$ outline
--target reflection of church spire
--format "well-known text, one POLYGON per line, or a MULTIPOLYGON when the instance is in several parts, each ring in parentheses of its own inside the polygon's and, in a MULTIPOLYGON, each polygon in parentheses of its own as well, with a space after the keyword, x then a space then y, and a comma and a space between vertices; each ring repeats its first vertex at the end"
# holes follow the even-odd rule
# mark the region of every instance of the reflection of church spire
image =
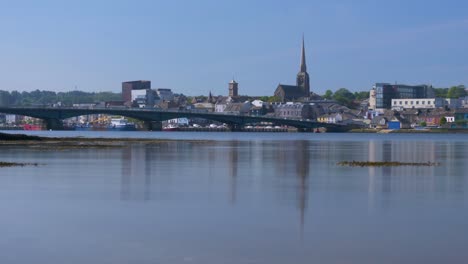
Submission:
POLYGON ((307 181, 309 174, 309 158, 308 141, 300 141, 296 151, 297 155, 296 160, 296 171, 298 178, 298 189, 297 193, 298 197, 298 205, 300 212, 300 220, 301 236, 304 230, 305 220, 305 212, 307 205, 307 194, 308 190, 307 181))
POLYGON ((231 199, 230 199, 232 204, 235 204, 236 200, 237 189, 237 185, 238 165, 238 141, 232 141, 231 143, 229 157, 231 185, 231 191, 230 189, 231 195, 231 199))

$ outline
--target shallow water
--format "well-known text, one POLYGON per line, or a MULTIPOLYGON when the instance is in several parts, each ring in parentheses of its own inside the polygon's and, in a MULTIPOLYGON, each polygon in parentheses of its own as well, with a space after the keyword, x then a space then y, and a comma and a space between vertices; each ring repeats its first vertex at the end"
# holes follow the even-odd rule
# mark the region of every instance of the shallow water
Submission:
POLYGON ((41 163, 38 167, 0 168, 0 263, 464 263, 468 257, 466 247, 468 243, 467 182, 468 138, 464 135, 412 135, 257 133, 194 133, 132 132, 76 133, 42 131, 28 133, 52 136, 86 136, 189 139, 214 139, 210 142, 198 143, 182 141, 149 145, 133 143, 121 148, 103 149, 39 150, 25 147, 1 147, 0 161, 41 163), (421 162, 439 162, 441 166, 427 167, 358 168, 337 166, 337 162, 350 160, 421 162))

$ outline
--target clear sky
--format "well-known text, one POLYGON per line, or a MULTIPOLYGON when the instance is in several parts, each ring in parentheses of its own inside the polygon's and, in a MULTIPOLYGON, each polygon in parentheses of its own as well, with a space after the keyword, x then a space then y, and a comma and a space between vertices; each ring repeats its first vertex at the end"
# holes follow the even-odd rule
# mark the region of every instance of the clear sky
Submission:
POLYGON ((396 82, 410 84, 426 83, 439 87, 462 84, 468 85, 468 0, 368 0, 348 1, 282 0, 254 1, 202 0, 126 1, 110 0, 78 1, 52 0, 30 1, 15 0, 7 1, 0 0, 0 90, 42 90, 67 91, 77 89, 87 91, 120 91, 122 81, 143 79, 152 81, 153 88, 171 88, 176 92, 192 95, 207 94, 227 94, 227 84, 234 75, 239 84, 239 94, 258 95, 272 95, 278 83, 293 84, 299 68, 301 37, 305 35, 308 70, 311 81, 311 90, 321 94, 328 89, 335 90, 344 86, 352 91, 367 90, 376 82, 396 82))

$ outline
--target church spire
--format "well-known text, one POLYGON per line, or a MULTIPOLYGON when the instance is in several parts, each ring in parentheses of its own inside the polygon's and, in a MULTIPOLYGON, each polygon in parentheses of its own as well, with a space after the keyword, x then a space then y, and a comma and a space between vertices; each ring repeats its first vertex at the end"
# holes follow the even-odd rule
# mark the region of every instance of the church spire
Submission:
POLYGON ((307 72, 306 66, 305 51, 304 36, 303 34, 302 43, 301 60, 300 68, 300 72, 307 72))
POLYGON ((296 86, 300 87, 303 93, 303 97, 304 97, 308 98, 310 95, 310 91, 309 76, 307 72, 306 62, 305 53, 305 45, 304 36, 303 34, 302 43, 301 58, 300 71, 297 75, 296 84, 296 86))

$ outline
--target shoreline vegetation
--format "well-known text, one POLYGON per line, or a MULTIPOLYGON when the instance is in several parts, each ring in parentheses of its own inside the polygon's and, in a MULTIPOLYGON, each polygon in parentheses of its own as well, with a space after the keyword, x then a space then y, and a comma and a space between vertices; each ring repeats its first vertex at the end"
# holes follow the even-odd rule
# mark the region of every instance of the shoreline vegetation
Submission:
POLYGON ((464 134, 468 133, 468 129, 464 129, 460 128, 461 129, 451 128, 439 128, 417 129, 400 129, 396 130, 386 129, 378 129, 364 128, 361 128, 357 129, 353 129, 347 132, 350 133, 380 133, 384 134, 393 133, 408 133, 417 134, 421 133, 422 134, 426 133, 443 134, 464 134))
POLYGON ((39 166, 39 164, 37 163, 24 163, 8 162, 4 162, 0 161, 0 168, 7 167, 16 167, 33 166, 39 166))
POLYGON ((408 162, 388 161, 341 161, 343 162, 339 162, 336 164, 340 166, 355 167, 388 167, 407 166, 422 166, 427 167, 438 166, 441 164, 434 162, 408 162))
POLYGON ((210 140, 187 140, 165 139, 155 139, 133 138, 97 138, 75 137, 46 137, 32 136, 21 134, 9 134, 0 132, 0 146, 12 146, 36 148, 61 150, 81 148, 106 148, 125 147, 128 143, 141 144, 157 144, 183 141, 190 143, 207 143, 212 141, 210 140))

